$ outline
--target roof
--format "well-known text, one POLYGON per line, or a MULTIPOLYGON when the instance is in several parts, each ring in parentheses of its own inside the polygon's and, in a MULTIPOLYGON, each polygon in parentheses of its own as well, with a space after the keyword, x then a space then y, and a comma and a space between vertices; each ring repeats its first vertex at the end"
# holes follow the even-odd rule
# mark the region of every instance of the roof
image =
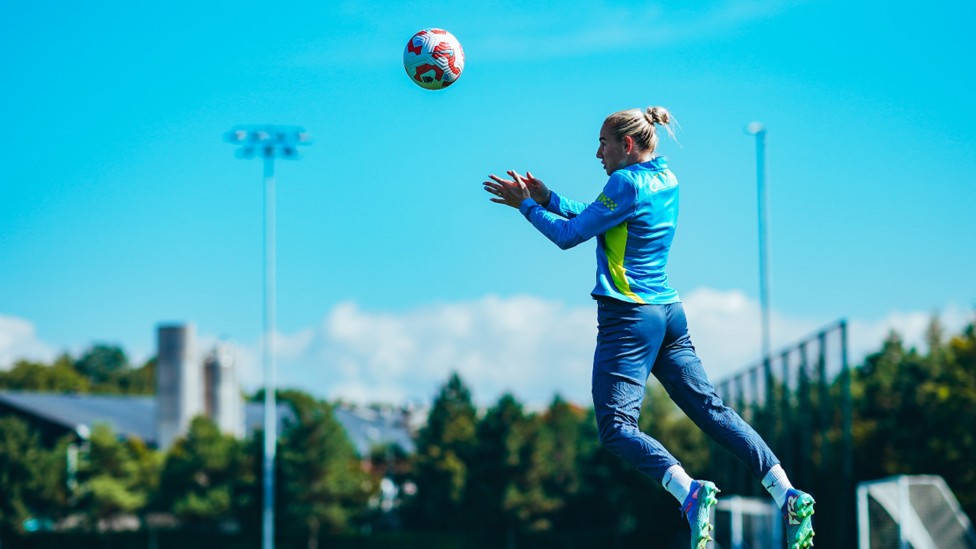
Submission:
POLYGON ((69 393, 42 393, 11 391, 0 391, 0 401, 23 412, 37 417, 62 427, 67 431, 78 432, 79 425, 89 430, 95 422, 106 423, 118 433, 127 437, 135 436, 149 443, 155 443, 154 423, 156 404, 156 397, 148 396, 101 395, 69 393))
MULTIPOLYGON (((156 445, 155 423, 156 396, 103 395, 68 393, 47 393, 12 391, 0 391, 0 404, 17 410, 22 414, 35 417, 57 426, 67 432, 74 432, 82 436, 96 423, 104 423, 112 427, 115 432, 124 437, 137 437, 151 445, 156 445)), ((334 416, 342 424, 360 456, 365 456, 375 445, 396 444, 411 453, 415 447, 403 420, 398 414, 380 412, 372 409, 361 410, 337 407, 334 416)), ((244 411, 245 433, 255 430, 263 425, 263 403, 247 402, 244 411)), ((278 402, 277 407, 278 432, 282 431, 285 422, 295 417, 288 403, 278 402)))
POLYGON ((335 417, 344 427, 360 456, 366 456, 370 449, 378 445, 395 444, 399 446, 408 453, 413 453, 415 449, 415 444, 406 425, 406 418, 401 414, 376 410, 370 408, 356 409, 335 407, 335 417))

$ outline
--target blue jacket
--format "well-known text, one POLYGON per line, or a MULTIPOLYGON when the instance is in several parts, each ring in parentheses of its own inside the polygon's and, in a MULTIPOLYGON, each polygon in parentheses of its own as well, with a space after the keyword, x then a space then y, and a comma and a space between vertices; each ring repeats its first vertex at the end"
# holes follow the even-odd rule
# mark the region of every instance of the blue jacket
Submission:
POLYGON ((678 293, 669 286, 666 265, 677 222, 678 208, 678 182, 662 156, 613 171, 599 196, 589 205, 553 193, 545 208, 531 199, 524 200, 518 209, 542 233, 562 249, 571 248, 595 236, 597 240, 596 258, 597 262, 596 285, 592 292, 593 297, 608 297, 627 302, 646 304, 666 304, 680 301, 678 293))

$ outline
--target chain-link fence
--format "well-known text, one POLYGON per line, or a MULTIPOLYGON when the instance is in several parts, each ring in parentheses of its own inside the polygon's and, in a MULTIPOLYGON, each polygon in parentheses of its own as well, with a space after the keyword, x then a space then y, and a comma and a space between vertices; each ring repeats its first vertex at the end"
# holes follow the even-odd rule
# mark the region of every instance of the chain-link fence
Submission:
MULTIPOLYGON (((848 355, 846 321, 841 320, 715 385, 720 397, 753 426, 775 452, 794 485, 813 494, 818 502, 815 521, 818 543, 839 549, 855 546, 851 379, 848 355)), ((710 475, 728 495, 768 497, 757 479, 752 478, 747 469, 730 454, 713 443, 710 475)))

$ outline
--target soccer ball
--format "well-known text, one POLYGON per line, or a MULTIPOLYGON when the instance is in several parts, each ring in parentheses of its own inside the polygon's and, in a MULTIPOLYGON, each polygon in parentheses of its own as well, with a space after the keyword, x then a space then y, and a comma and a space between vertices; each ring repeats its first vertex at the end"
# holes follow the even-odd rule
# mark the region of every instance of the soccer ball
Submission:
POLYGON ((408 75, 415 83, 424 88, 434 90, 445 88, 454 83, 461 76, 465 59, 463 50, 458 40, 450 33, 444 30, 436 28, 429 28, 420 31, 413 35, 406 45, 403 55, 403 64, 408 75))

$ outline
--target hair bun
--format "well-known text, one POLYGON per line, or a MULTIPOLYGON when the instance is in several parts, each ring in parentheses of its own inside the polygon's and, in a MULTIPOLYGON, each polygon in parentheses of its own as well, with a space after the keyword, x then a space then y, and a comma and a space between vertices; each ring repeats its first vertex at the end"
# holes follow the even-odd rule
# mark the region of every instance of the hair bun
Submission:
POLYGON ((664 125, 668 125, 671 119, 670 114, 664 107, 655 106, 651 107, 648 107, 645 113, 645 117, 653 124, 664 125))

